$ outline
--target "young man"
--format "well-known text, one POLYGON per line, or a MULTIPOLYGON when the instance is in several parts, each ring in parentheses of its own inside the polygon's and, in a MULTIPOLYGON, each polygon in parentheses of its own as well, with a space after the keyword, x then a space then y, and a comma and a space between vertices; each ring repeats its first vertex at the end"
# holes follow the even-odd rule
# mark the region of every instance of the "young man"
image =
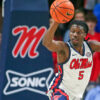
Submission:
MULTIPOLYGON (((84 38, 89 41, 91 40, 95 40, 100 42, 100 33, 96 32, 95 29, 97 23, 97 19, 95 15, 93 13, 88 15, 87 15, 85 19, 85 21, 87 24, 89 28, 89 30, 87 36, 84 38)), ((93 55, 93 67, 91 76, 90 81, 91 82, 96 82, 96 80, 97 80, 100 73, 100 52, 95 52, 93 55)))
MULTIPOLYGON (((74 20, 86 21, 85 20, 85 14, 83 10, 77 9, 76 11, 75 9, 75 13, 74 20)), ((63 40, 65 41, 63 42, 66 42, 70 40, 69 33, 71 32, 67 29, 65 32, 63 40)))
POLYGON ((87 85, 89 81, 92 68, 93 64, 92 56, 92 51, 93 51, 97 51, 100 52, 100 42, 93 41, 89 41, 88 43, 85 41, 84 40, 85 37, 88 32, 88 27, 86 23, 82 21, 78 21, 78 20, 76 21, 72 21, 70 25, 70 41, 66 43, 65 43, 62 41, 57 41, 53 40, 55 32, 59 24, 54 21, 48 30, 43 39, 43 45, 49 50, 55 52, 57 52, 57 60, 59 64, 58 66, 59 70, 58 75, 56 75, 56 76, 51 83, 49 88, 48 95, 49 95, 51 100, 80 100, 80 98, 82 98, 84 92, 87 85), (91 48, 92 50, 91 52, 91 48))

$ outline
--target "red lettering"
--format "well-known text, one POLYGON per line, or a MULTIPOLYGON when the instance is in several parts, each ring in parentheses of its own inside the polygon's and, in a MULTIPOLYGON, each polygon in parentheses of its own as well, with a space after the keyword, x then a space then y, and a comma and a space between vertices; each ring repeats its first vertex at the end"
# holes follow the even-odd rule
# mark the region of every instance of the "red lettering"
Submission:
POLYGON ((73 59, 71 63, 70 64, 70 69, 78 69, 80 65, 79 60, 80 59, 73 59))
POLYGON ((87 68, 92 67, 92 60, 90 63, 87 58, 83 58, 85 59, 73 59, 70 64, 70 69, 83 69, 87 68))
POLYGON ((70 69, 74 69, 75 64, 76 60, 77 59, 73 59, 70 64, 70 69))
POLYGON ((76 62, 75 69, 79 69, 80 66, 79 59, 76 59, 76 62))
POLYGON ((80 59, 81 64, 80 68, 83 69, 81 68, 85 68, 86 64, 87 66, 88 60, 89 59, 80 59))
POLYGON ((21 34, 19 37, 18 41, 16 43, 12 52, 13 56, 16 57, 17 57, 19 53, 20 53, 20 54, 22 58, 26 56, 27 52, 29 54, 27 55, 31 58, 35 58, 39 55, 38 51, 36 51, 37 48, 40 43, 41 40, 46 30, 46 28, 44 27, 39 28, 41 29, 37 29, 37 27, 33 27, 29 29, 27 26, 17 26, 19 27, 15 27, 12 32, 13 35, 15 36, 19 34, 21 34))
POLYGON ((88 62, 86 68, 88 68, 92 66, 92 62, 88 62))
POLYGON ((84 71, 80 71, 79 74, 78 80, 82 80, 84 75, 84 73, 83 75, 84 71))

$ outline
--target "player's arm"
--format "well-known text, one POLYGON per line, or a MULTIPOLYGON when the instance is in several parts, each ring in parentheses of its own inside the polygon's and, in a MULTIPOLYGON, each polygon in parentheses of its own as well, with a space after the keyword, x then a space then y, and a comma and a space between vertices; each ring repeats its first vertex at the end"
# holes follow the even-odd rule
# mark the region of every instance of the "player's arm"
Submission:
POLYGON ((52 22, 44 37, 42 43, 48 50, 57 52, 61 50, 63 47, 65 43, 61 41, 56 41, 52 39, 54 39, 54 35, 57 28, 59 24, 57 23, 56 23, 53 19, 52 22))
POLYGON ((92 51, 96 52, 94 51, 99 52, 100 52, 100 42, 96 41, 88 41, 89 44, 92 49, 92 51))

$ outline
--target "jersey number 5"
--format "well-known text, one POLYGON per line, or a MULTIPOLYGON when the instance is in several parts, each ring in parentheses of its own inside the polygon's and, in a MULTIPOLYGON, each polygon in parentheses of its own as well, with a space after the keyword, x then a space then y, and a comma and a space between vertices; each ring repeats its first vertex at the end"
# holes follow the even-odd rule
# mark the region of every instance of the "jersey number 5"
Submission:
POLYGON ((84 73, 83 75, 84 71, 79 71, 79 75, 78 80, 82 80, 84 75, 84 73))

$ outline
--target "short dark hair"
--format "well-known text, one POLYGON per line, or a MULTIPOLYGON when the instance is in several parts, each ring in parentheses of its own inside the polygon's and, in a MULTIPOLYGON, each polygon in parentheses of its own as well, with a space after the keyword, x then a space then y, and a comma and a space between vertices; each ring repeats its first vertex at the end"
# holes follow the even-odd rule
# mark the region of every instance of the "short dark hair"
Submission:
POLYGON ((85 21, 87 22, 91 21, 97 23, 97 17, 92 13, 89 14, 85 16, 85 21))
POLYGON ((85 13, 83 9, 76 9, 75 12, 75 14, 79 13, 83 13, 85 16, 85 13))
POLYGON ((89 29, 87 24, 83 21, 78 20, 74 20, 70 23, 69 28, 71 28, 71 26, 75 24, 78 25, 82 26, 84 29, 85 33, 88 33, 89 29))
POLYGON ((85 19, 85 14, 84 10, 80 9, 76 9, 75 12, 74 19, 75 17, 78 13, 82 13, 84 16, 85 19))

